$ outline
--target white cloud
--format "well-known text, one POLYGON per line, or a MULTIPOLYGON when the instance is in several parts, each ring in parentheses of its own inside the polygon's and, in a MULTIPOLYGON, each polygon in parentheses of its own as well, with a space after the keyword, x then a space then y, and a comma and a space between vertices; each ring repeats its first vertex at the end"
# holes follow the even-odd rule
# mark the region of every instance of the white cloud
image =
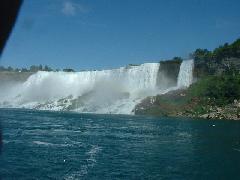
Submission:
POLYGON ((89 9, 82 5, 78 3, 74 3, 70 1, 65 1, 63 4, 62 8, 62 12, 64 15, 73 16, 77 14, 78 13, 86 13, 90 10, 89 9))
POLYGON ((72 15, 72 16, 76 14, 76 8, 73 3, 69 2, 64 2, 63 4, 62 13, 66 15, 72 15))

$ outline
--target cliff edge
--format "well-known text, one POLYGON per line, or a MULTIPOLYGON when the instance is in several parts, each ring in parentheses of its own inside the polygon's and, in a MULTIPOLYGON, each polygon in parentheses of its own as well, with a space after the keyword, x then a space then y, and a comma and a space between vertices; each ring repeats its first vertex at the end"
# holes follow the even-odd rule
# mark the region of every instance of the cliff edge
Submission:
MULTIPOLYGON (((225 119, 240 120, 240 38, 231 44, 225 44, 211 51, 206 50, 208 49, 197 49, 190 57, 194 59, 193 82, 190 86, 155 96, 148 97, 141 101, 134 109, 135 114, 140 115, 174 116, 177 117, 191 117, 213 119, 225 119)), ((173 73, 172 76, 176 76, 176 72, 172 66, 169 71, 173 73)), ((173 62, 167 62, 167 64, 176 64, 173 62)), ((172 78, 176 80, 176 77, 172 78)))

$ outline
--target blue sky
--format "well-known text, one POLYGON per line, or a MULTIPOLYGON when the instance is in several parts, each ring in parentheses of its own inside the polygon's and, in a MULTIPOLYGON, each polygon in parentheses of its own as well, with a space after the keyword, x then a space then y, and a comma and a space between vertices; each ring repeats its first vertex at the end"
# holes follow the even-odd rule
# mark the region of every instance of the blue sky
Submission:
POLYGON ((86 69, 100 69, 113 68, 126 65, 131 63, 136 64, 147 62, 157 62, 162 59, 167 59, 177 56, 187 57, 189 53, 198 48, 205 48, 212 49, 217 46, 226 42, 231 42, 240 37, 240 0, 131 0, 25 0, 20 13, 15 27, 8 42, 0 61, 0 65, 19 67, 28 67, 34 64, 46 64, 54 68, 58 68, 71 67, 77 70, 86 69))

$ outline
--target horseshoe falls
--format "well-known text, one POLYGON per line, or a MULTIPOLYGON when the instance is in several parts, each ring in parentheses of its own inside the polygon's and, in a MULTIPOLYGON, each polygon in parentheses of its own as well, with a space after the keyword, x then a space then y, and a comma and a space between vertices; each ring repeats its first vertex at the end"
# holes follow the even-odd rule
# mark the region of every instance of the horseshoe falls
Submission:
MULTIPOLYGON (((157 82, 157 78, 161 73, 159 70, 162 63, 147 63, 136 66, 132 66, 122 67, 118 69, 94 71, 70 72, 50 72, 40 71, 30 76, 25 82, 12 84, 6 88, 1 88, 0 99, 0 107, 9 108, 22 108, 43 110, 64 111, 73 111, 85 113, 110 114, 134 114, 134 107, 142 100, 148 96, 152 96, 165 93, 171 90, 188 87, 192 82, 193 60, 186 60, 181 63, 177 80, 177 83, 171 87, 167 86, 160 82, 157 82)), ((166 75, 165 80, 169 79, 166 75)))

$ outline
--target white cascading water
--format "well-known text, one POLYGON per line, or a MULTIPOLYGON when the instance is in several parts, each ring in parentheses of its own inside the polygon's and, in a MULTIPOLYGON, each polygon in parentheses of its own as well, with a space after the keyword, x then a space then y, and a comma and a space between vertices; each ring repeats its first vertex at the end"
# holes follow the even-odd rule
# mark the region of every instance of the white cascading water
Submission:
POLYGON ((97 71, 88 71, 68 73, 66 72, 45 72, 41 71, 29 77, 25 83, 17 86, 7 98, 5 98, 5 102, 0 104, 3 104, 7 107, 21 107, 34 109, 59 110, 63 110, 68 107, 74 108, 74 110, 81 112, 107 113, 124 114, 130 114, 136 103, 141 99, 147 96, 152 95, 155 93, 157 75, 159 67, 159 63, 147 63, 139 66, 135 66, 123 67, 118 69, 97 71), (78 99, 78 106, 71 107, 71 103, 76 99, 78 99))
MULTIPOLYGON (((116 114, 133 114, 134 107, 143 99, 146 97, 167 92, 172 89, 166 89, 160 92, 157 85, 157 77, 160 64, 158 63, 146 63, 138 66, 134 66, 122 67, 118 69, 97 71, 92 71, 74 72, 70 73, 66 72, 45 72, 41 71, 34 74, 29 77, 26 82, 16 85, 15 88, 11 88, 6 95, 1 97, 0 102, 0 107, 28 108, 32 109, 49 110, 68 110, 82 112, 116 114)), ((178 78, 178 87, 173 87, 173 89, 187 87, 192 83, 192 76, 193 60, 182 61, 178 78)))
POLYGON ((192 59, 190 60, 184 60, 181 64, 178 77, 177 86, 179 88, 186 88, 190 86, 192 84, 193 80, 193 74, 194 60, 192 59))

